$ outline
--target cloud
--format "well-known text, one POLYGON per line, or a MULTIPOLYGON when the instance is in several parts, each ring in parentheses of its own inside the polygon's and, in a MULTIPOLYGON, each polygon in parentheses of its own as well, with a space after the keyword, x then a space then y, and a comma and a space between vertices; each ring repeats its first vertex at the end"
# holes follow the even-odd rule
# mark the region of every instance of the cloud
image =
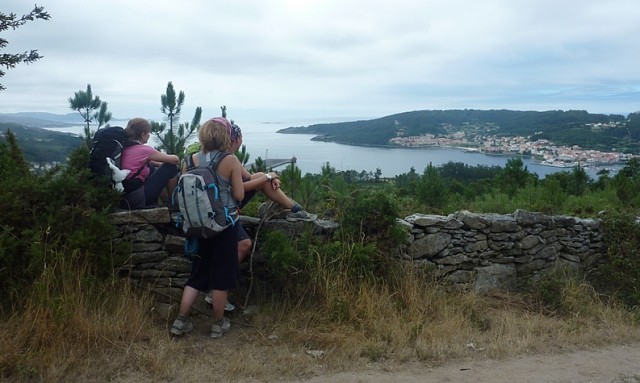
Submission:
MULTIPOLYGON (((225 2, 191 1, 108 0, 97 2, 59 0, 43 5, 53 18, 49 21, 37 21, 1 35, 9 41, 7 53, 38 49, 45 59, 9 70, 0 81, 9 89, 0 94, 0 113, 29 110, 67 113, 67 98, 90 83, 95 93, 108 103, 115 116, 128 117, 136 115, 159 118, 159 99, 169 81, 186 94, 186 111, 202 105, 205 115, 218 113, 222 103, 240 114, 267 115, 351 116, 374 117, 408 110, 461 108, 546 110, 551 109, 585 109, 593 112, 626 113, 640 109, 640 73, 639 8, 634 0, 595 1, 505 0, 361 1, 318 1, 292 0, 225 2)), ((26 13, 29 9, 21 0, 7 0, 0 7, 0 12, 26 13)))

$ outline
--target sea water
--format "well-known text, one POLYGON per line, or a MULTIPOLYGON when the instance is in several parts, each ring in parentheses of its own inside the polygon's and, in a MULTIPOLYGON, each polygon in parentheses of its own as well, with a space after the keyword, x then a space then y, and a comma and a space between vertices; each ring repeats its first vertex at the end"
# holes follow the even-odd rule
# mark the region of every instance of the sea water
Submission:
MULTIPOLYGON (((243 143, 250 155, 249 164, 259 157, 265 159, 290 159, 295 156, 297 165, 303 173, 320 173, 323 165, 327 163, 338 171, 354 170, 358 172, 375 173, 379 168, 383 177, 391 177, 409 172, 413 168, 420 175, 429 164, 437 166, 450 162, 459 162, 471 166, 495 166, 504 167, 513 156, 488 155, 459 148, 436 148, 432 147, 416 148, 396 148, 357 146, 312 140, 313 135, 303 134, 288 134, 276 133, 281 129, 293 126, 307 126, 309 122, 284 120, 276 122, 237 122, 243 133, 243 143)), ((541 165, 529 157, 521 157, 528 171, 537 174, 539 178, 560 171, 569 171, 573 169, 541 165)), ((84 130, 84 126, 70 126, 61 128, 46 128, 53 131, 66 132, 81 135, 84 130)), ((585 168, 586 172, 592 179, 596 179, 599 168, 585 168)), ((148 144, 156 146, 160 143, 157 137, 152 136, 148 144)), ((613 175, 622 165, 613 165, 608 167, 613 175)), ((188 143, 196 141, 198 136, 194 134, 189 138, 188 143)))

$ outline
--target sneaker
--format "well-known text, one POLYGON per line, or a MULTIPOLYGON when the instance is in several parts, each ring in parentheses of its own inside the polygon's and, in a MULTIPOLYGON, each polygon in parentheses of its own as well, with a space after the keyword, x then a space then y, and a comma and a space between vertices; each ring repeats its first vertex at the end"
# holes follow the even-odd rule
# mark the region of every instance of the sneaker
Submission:
POLYGON ((293 213, 295 212, 293 212, 287 215, 287 220, 292 222, 299 221, 313 221, 317 219, 317 215, 315 214, 311 214, 303 210, 293 213))
POLYGON ((184 319, 176 318, 170 330, 170 333, 176 336, 179 336, 185 333, 190 333, 193 329, 193 325, 189 318, 184 319))
POLYGON ((213 324, 211 327, 210 337, 216 339, 222 337, 224 333, 228 332, 230 329, 231 325, 230 321, 226 318, 222 318, 222 324, 213 324))
MULTIPOLYGON (((225 304, 224 310, 227 312, 231 312, 235 310, 235 306, 227 301, 225 304)), ((207 294, 204 299, 207 304, 212 305, 213 303, 213 301, 210 295, 208 294, 207 294)))

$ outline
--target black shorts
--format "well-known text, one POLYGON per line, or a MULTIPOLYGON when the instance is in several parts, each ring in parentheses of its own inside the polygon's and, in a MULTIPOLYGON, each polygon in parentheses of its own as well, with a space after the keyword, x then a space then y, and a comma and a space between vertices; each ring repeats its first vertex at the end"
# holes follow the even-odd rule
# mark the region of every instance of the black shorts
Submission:
POLYGON ((248 203, 249 203, 251 199, 255 196, 256 192, 255 190, 251 190, 246 192, 245 193, 244 199, 238 203, 239 208, 245 207, 244 206, 248 203))
POLYGON ((200 291, 218 290, 225 291, 235 288, 239 272, 238 257, 238 231, 241 225, 235 224, 214 237, 200 240, 199 247, 198 256, 193 257, 192 270, 186 285, 200 291))
POLYGON ((238 231, 238 242, 248 239, 250 239, 250 237, 248 234, 239 222, 235 225, 239 226, 238 231))

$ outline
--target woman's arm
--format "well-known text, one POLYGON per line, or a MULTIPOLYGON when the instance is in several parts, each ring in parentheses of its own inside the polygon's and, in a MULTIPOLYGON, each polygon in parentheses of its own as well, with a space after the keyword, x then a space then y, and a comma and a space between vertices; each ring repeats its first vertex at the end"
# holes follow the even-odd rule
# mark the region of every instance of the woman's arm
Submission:
POLYGON ((243 201, 245 193, 242 176, 242 171, 243 167, 239 160, 235 156, 231 155, 224 158, 223 161, 229 161, 231 166, 231 173, 230 177, 233 198, 237 201, 243 201))
POLYGON ((149 157, 149 160, 153 162, 153 161, 162 163, 166 163, 170 164, 179 165, 179 159, 177 155, 168 154, 156 150, 156 151, 152 153, 149 157))
POLYGON ((279 187, 279 182, 273 183, 279 179, 279 175, 274 172, 269 172, 271 180, 267 177, 266 173, 261 172, 257 172, 250 175, 250 179, 247 181, 245 177, 244 187, 245 191, 250 191, 260 189, 266 185, 264 184, 271 183, 272 187, 276 188, 276 183, 279 187))

